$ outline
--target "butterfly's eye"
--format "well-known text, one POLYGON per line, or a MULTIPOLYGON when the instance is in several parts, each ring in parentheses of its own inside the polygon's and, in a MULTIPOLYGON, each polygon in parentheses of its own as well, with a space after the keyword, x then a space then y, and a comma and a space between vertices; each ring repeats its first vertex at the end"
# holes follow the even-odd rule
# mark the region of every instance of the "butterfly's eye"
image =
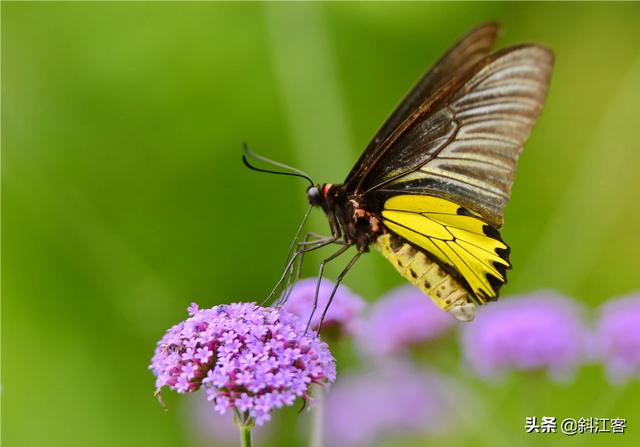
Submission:
POLYGON ((315 206, 319 206, 322 202, 322 195, 320 191, 317 187, 313 186, 307 189, 307 195, 308 201, 311 205, 315 206))

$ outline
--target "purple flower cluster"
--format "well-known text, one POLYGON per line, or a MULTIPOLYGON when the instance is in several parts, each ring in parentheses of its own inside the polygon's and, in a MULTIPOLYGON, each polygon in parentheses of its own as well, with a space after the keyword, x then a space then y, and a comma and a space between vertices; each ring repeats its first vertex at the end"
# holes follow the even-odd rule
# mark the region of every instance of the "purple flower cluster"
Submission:
POLYGON ((636 294, 616 299, 604 304, 600 309, 597 327, 597 340, 599 341, 600 355, 607 365, 607 374, 612 382, 622 382, 633 376, 640 376, 640 295, 636 294))
POLYGON ((364 352, 370 355, 382 357, 396 353, 410 346, 426 342, 442 335, 455 324, 456 320, 436 306, 421 290, 413 286, 408 285, 399 287, 384 295, 378 300, 373 305, 368 317, 362 324, 358 336, 359 345, 364 352))
MULTIPOLYGON (((360 315, 365 305, 365 301, 345 286, 340 285, 337 289, 332 302, 323 321, 323 329, 328 329, 336 325, 343 335, 350 335, 354 332, 360 315)), ((306 321, 311 315, 317 282, 317 278, 309 278, 295 283, 287 300, 283 307, 288 311, 306 321)), ((319 289, 317 309, 311 321, 311 328, 317 330, 323 310, 326 306, 334 285, 331 281, 323 279, 319 289)))
POLYGON ((326 344, 313 335, 304 335, 305 326, 297 317, 281 309, 259 307, 254 303, 238 303, 201 310, 193 303, 189 308, 189 318, 171 328, 158 343, 150 368, 157 377, 156 387, 159 392, 164 385, 180 393, 196 391, 202 386, 206 389, 207 398, 214 403, 215 410, 222 415, 230 408, 253 419, 258 426, 270 419, 270 412, 285 405, 292 405, 297 397, 308 398, 308 390, 310 383, 323 384, 335 381, 335 362, 326 344))
POLYGON ((563 379, 588 357, 588 350, 591 337, 583 322, 581 309, 575 302, 552 292, 542 291, 525 296, 508 298, 480 309, 475 323, 463 327, 462 342, 464 357, 477 374, 483 377, 489 377, 510 369, 521 370, 534 370, 547 369, 556 379, 563 379))

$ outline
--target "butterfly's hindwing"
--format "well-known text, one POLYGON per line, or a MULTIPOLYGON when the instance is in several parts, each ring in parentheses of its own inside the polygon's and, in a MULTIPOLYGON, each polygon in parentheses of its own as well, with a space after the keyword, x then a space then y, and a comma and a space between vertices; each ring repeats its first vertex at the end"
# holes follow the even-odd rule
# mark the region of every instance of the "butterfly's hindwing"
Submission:
POLYGON ((480 304, 497 298, 499 289, 506 281, 506 269, 511 268, 508 258, 509 248, 501 239, 498 232, 483 221, 481 217, 453 202, 437 197, 413 195, 399 195, 387 200, 381 213, 382 220, 388 230, 425 251, 445 267, 458 273, 470 291, 480 304))

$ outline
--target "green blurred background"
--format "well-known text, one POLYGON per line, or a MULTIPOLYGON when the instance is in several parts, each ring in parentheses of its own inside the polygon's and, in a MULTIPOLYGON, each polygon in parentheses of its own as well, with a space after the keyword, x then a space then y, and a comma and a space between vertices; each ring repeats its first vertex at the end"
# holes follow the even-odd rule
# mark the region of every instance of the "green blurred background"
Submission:
MULTIPOLYGON (((153 397, 153 378, 147 367, 156 341, 168 327, 186 316, 185 308, 192 300, 204 305, 261 298, 279 276, 286 250, 305 207, 305 182, 246 171, 240 160, 241 142, 248 141, 254 150, 305 170, 318 182, 341 182, 366 143, 412 83, 452 42, 481 21, 498 20, 504 25, 499 47, 530 40, 553 47, 557 61, 546 108, 523 152, 503 235, 512 247, 513 269, 505 295, 545 288, 556 288, 595 309, 603 300, 638 288, 640 284, 639 129, 640 95, 640 5, 583 3, 346 3, 342 4, 168 3, 2 3, 2 443, 7 446, 174 446, 191 444, 181 411, 163 412, 153 397)), ((640 445, 640 391, 637 381, 622 388, 609 386, 600 367, 588 366, 569 384, 555 385, 523 375, 498 388, 468 377, 468 385, 485 397, 501 396, 488 412, 476 416, 476 429, 425 441, 425 445, 640 445), (626 417, 629 425, 626 435, 525 435, 524 416, 626 417)), ((359 263, 345 282, 370 301, 402 279, 375 252, 359 263)), ((297 430, 289 430, 271 445, 298 445, 297 430)), ((318 213, 311 227, 326 232, 326 223, 318 213)), ((350 369, 349 356, 342 356, 340 371, 350 369)), ((169 406, 180 408, 180 400, 168 395, 169 406)), ((305 274, 314 275, 318 254, 305 274)))

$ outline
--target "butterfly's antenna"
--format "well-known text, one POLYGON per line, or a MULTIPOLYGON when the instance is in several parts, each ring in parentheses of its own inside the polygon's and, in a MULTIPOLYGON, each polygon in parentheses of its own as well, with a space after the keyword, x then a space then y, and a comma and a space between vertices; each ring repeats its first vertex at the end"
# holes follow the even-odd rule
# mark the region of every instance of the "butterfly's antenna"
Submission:
POLYGON ((294 176, 304 178, 309 182, 312 187, 314 183, 310 176, 302 171, 284 164, 259 155, 249 149, 246 143, 243 143, 243 147, 245 154, 242 158, 245 165, 250 169, 255 171, 276 174, 294 176), (260 161, 288 170, 293 172, 286 172, 270 170, 258 168, 250 164, 247 158, 247 156, 260 161))

